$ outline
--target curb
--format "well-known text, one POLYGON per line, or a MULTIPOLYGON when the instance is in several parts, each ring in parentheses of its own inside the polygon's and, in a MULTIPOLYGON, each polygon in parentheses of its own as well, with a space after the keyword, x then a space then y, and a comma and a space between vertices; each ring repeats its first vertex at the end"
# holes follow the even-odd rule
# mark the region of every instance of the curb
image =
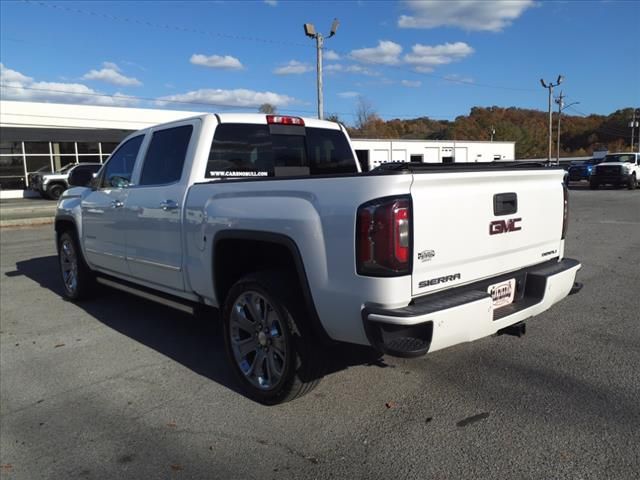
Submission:
POLYGON ((55 218, 51 217, 36 217, 36 218, 5 220, 0 221, 0 229, 9 228, 32 227, 53 224, 55 218))

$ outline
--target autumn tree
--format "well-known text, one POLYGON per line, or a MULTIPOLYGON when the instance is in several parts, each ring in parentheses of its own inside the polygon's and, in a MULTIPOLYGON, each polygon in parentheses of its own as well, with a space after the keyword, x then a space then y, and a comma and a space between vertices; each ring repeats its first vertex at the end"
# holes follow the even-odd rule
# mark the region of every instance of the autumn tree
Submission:
POLYGON ((259 113, 270 114, 275 114, 277 110, 277 107, 273 105, 268 103, 263 103, 265 104, 260 105, 258 109, 259 113))

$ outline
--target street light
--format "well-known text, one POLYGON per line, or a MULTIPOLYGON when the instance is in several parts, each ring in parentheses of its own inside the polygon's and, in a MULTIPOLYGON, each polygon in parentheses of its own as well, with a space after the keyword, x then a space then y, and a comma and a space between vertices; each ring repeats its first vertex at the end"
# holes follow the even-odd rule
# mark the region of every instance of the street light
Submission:
MULTIPOLYGON (((316 40, 317 56, 317 91, 318 113, 318 118, 323 120, 323 96, 322 73, 322 51, 325 37, 320 32, 316 32, 314 25, 310 23, 306 23, 304 26, 305 35, 316 40)), ((336 34, 339 24, 337 17, 332 23, 330 33, 326 38, 331 38, 336 34)))
POLYGON ((553 88, 561 84, 564 79, 563 75, 559 75, 555 84, 551 82, 545 83, 544 79, 539 79, 543 87, 549 90, 548 99, 548 113, 549 117, 548 134, 548 155, 547 162, 550 163, 551 162, 552 140, 552 96, 553 88))

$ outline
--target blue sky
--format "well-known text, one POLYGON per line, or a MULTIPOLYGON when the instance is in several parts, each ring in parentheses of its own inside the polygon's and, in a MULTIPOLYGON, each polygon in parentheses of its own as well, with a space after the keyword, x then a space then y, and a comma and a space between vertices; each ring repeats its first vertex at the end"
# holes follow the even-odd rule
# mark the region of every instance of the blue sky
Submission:
POLYGON ((447 120, 468 113, 473 106, 510 106, 547 110, 547 92, 539 84, 540 77, 554 81, 558 74, 566 76, 562 88, 569 102, 581 102, 566 113, 573 114, 608 113, 623 107, 640 107, 640 1, 564 1, 542 2, 527 0, 422 2, 408 1, 307 2, 275 1, 151 2, 0 1, 0 50, 2 99, 8 99, 183 109, 198 111, 256 111, 256 104, 274 103, 280 112, 312 116, 316 115, 315 42, 304 35, 302 24, 310 22, 327 34, 334 16, 341 22, 336 36, 325 41, 325 113, 336 113, 347 123, 352 123, 359 97, 364 97, 383 118, 427 116, 447 120))

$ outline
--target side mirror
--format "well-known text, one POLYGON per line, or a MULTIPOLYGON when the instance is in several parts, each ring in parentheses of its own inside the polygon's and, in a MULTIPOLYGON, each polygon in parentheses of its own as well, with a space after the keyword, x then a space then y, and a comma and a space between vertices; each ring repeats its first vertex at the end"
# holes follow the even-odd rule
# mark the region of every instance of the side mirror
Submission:
POLYGON ((73 169, 69 175, 68 182, 70 186, 76 186, 85 187, 89 186, 94 177, 94 168, 86 167, 81 166, 83 165, 79 165, 73 169))

